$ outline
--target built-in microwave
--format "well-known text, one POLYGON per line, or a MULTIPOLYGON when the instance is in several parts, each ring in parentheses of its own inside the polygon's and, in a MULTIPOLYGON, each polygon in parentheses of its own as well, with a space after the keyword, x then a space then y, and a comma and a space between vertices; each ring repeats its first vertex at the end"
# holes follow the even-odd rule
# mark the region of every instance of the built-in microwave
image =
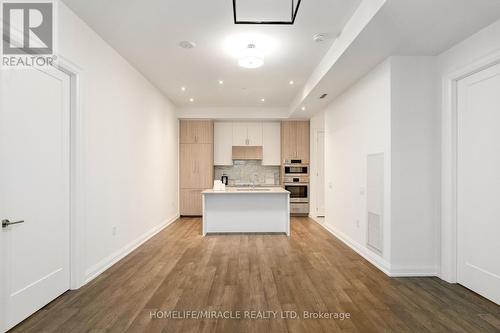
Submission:
POLYGON ((285 164, 284 167, 284 175, 285 177, 290 176, 296 176, 294 175, 301 176, 305 176, 309 175, 309 165, 301 164, 285 164))

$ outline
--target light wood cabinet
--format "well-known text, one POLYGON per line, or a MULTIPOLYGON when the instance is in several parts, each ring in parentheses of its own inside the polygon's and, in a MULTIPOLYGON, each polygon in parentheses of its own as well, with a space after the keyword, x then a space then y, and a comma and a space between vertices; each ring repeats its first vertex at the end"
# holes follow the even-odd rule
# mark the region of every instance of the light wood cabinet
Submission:
POLYGON ((180 185, 182 189, 211 188, 213 184, 213 148, 212 144, 180 144, 180 185))
POLYGON ((236 160, 262 160, 263 154, 262 146, 233 146, 232 149, 232 158, 236 160))
POLYGON ((201 192, 206 189, 212 188, 213 182, 213 159, 214 155, 213 148, 213 121, 200 120, 181 120, 180 125, 180 145, 179 149, 180 157, 180 215, 193 216, 202 215, 202 204, 201 192))
POLYGON ((278 166, 282 163, 280 162, 281 156, 281 133, 280 135, 281 124, 278 122, 263 122, 263 154, 262 165, 269 166, 278 166))
POLYGON ((208 143, 213 143, 213 121, 209 120, 180 120, 180 143, 183 144, 208 143))
POLYGON ((202 214, 202 193, 203 189, 181 189, 180 194, 180 205, 181 215, 192 216, 198 216, 202 214))
POLYGON ((284 121, 281 125, 281 162, 283 163, 287 160, 302 160, 303 163, 309 163, 310 157, 310 146, 309 121, 284 121))

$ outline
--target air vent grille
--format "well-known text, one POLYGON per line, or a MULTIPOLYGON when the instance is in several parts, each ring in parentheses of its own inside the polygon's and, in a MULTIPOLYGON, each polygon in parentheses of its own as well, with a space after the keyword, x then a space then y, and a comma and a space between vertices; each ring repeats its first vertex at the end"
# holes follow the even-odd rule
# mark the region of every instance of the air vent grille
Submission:
POLYGON ((320 99, 324 99, 328 94, 324 93, 326 94, 322 94, 320 97, 320 99))

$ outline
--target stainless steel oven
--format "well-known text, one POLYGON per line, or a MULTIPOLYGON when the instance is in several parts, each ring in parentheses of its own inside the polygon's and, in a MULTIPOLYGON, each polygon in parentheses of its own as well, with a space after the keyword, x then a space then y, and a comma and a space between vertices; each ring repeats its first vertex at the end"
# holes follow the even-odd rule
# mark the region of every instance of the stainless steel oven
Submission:
POLYGON ((286 164, 284 165, 284 169, 283 171, 284 177, 297 176, 308 176, 309 174, 309 165, 305 164, 286 164))
POLYGON ((290 210, 291 214, 296 215, 307 215, 309 212, 309 177, 305 176, 284 176, 284 188, 290 192, 290 210))

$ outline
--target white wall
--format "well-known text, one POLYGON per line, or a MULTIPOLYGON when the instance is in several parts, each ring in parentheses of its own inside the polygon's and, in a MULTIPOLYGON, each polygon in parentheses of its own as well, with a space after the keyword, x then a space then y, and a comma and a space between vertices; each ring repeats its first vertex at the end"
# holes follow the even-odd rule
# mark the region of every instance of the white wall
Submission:
MULTIPOLYGON (((377 153, 385 153, 385 184, 384 189, 385 203, 384 212, 390 212, 390 131, 391 103, 391 71, 390 62, 386 61, 374 69, 361 80, 329 105, 325 111, 325 119, 326 141, 325 145, 326 211, 325 224, 330 230, 357 250, 377 263, 381 269, 388 271, 389 267, 390 253, 389 235, 384 235, 384 243, 383 258, 366 248, 366 199, 365 195, 367 155, 377 153)), ((385 214, 383 218, 383 225, 386 232, 390 232, 390 214, 385 214)))
POLYGON ((63 4, 59 5, 59 50, 61 55, 82 69, 85 148, 85 279, 90 279, 114 262, 118 258, 178 215, 178 121, 173 106, 167 98, 63 4), (112 234, 116 227, 116 235, 112 234))
MULTIPOLYGON (((322 153, 317 151, 317 140, 318 132, 325 132, 325 115, 324 111, 320 111, 313 116, 310 120, 310 192, 309 196, 310 204, 310 216, 317 217, 317 211, 318 201, 320 200, 319 196, 323 196, 323 200, 326 193, 320 193, 319 188, 319 180, 316 175, 318 171, 318 160, 321 160, 321 157, 317 155, 322 153)), ((326 190, 325 186, 322 183, 324 189, 326 190)), ((324 159, 324 151, 323 153, 323 161, 324 159)), ((323 181, 324 184, 324 178, 323 181)))
POLYGON ((437 117, 435 110, 435 59, 431 57, 391 57, 372 71, 328 106, 325 111, 326 136, 326 170, 327 196, 326 225, 336 235, 388 274, 401 276, 416 275, 435 275, 437 271, 437 243, 435 235, 438 230, 438 211, 436 200, 439 184, 435 156, 438 139, 433 127, 437 117), (367 178, 367 155, 384 153, 383 251, 381 256, 367 247, 367 204, 366 200, 367 178))
POLYGON ((439 214, 437 193, 439 188, 438 162, 434 157, 439 148, 439 138, 434 131, 434 124, 439 121, 439 115, 434 111, 436 87, 434 78, 435 68, 435 57, 391 57, 392 74, 391 85, 392 98, 391 115, 391 273, 396 274, 413 274, 432 275, 437 272, 437 252, 438 244, 434 235, 439 232, 439 214))

